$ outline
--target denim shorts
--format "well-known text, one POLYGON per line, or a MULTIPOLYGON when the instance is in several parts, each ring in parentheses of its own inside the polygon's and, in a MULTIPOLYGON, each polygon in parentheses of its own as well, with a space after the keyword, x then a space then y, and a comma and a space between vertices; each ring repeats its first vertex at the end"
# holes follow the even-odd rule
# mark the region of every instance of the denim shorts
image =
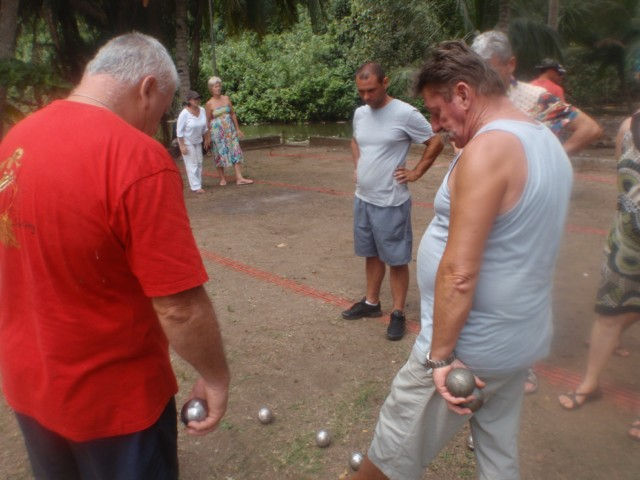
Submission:
POLYGON ((371 204, 355 197, 354 206, 354 246, 356 255, 364 257, 377 257, 386 264, 393 266, 407 265, 411 261, 412 249, 411 199, 398 206, 382 207, 371 204))

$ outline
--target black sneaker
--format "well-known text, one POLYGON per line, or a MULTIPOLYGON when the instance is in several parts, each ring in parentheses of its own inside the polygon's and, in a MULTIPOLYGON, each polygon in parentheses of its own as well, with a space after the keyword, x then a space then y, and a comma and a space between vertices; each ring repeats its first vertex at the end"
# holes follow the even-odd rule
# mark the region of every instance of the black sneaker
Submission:
POLYGON ((342 312, 342 318, 350 320, 357 319, 365 317, 378 317, 382 315, 381 306, 380 302, 376 305, 370 305, 366 303, 366 296, 361 301, 356 303, 352 305, 349 309, 342 312))
POLYGON ((400 340, 404 335, 406 331, 405 323, 406 323, 405 317, 403 312, 399 310, 394 310, 390 316, 390 321, 387 330, 387 338, 393 341, 400 340))

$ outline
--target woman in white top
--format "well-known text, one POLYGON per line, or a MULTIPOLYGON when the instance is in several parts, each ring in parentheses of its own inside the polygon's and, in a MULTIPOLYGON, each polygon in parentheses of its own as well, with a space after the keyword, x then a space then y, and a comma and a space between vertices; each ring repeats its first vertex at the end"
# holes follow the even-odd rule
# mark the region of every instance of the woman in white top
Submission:
POLYGON ((202 146, 203 140, 205 149, 208 149, 210 144, 210 134, 207 126, 205 110, 200 105, 200 95, 194 91, 188 91, 186 98, 186 103, 185 107, 181 112, 177 121, 177 137, 181 153, 183 158, 190 187, 192 192, 200 194, 204 192, 201 181, 203 157, 203 151, 202 146))

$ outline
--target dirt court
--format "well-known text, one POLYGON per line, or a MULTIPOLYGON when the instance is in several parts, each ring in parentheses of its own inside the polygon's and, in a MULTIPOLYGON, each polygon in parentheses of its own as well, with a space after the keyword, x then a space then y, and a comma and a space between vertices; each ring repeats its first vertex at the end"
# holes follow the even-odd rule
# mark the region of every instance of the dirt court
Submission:
MULTIPOLYGON (((180 434, 179 444, 182 478, 232 480, 267 479, 348 479, 350 451, 367 452, 379 410, 393 377, 407 357, 415 339, 419 317, 419 296, 415 278, 415 255, 411 267, 411 281, 406 312, 414 330, 398 343, 385 340, 385 322, 379 319, 342 320, 339 313, 364 294, 364 262, 352 253, 352 165, 347 147, 281 146, 247 152, 246 174, 257 181, 253 186, 219 185, 210 159, 205 160, 204 196, 185 191, 191 223, 211 279, 206 286, 214 302, 222 328, 233 377, 228 412, 215 434, 200 438, 180 434), (328 427, 334 442, 324 450, 314 445, 314 431, 328 427), (266 427, 255 418, 262 404, 273 408, 277 421, 266 427)), ((602 245, 616 204, 615 167, 611 149, 598 149, 576 160, 575 179, 570 216, 559 259, 555 287, 555 334, 551 355, 536 367, 540 377, 540 391, 525 398, 520 439, 522 479, 528 480, 549 479, 640 479, 640 445, 626 437, 628 426, 640 411, 640 327, 634 325, 622 341, 632 354, 628 358, 613 357, 604 375, 604 398, 577 411, 564 411, 557 402, 556 395, 575 386, 585 365, 587 349, 585 343, 593 319, 592 306, 598 280, 602 245)), ((0 479, 30 478, 24 447, 11 412, 3 402, 0 407, 0 479)), ((445 152, 422 179, 410 186, 413 196, 414 254, 433 213, 432 200, 451 157, 445 152)), ((437 458, 425 475, 425 479, 475 479, 475 456, 465 448, 466 427, 437 458)), ((173 362, 181 387, 177 403, 182 404, 195 377, 190 367, 176 357, 173 362)), ((383 309, 392 305, 386 280, 381 297, 383 309)), ((414 164, 419 156, 413 149, 409 161, 414 164)))

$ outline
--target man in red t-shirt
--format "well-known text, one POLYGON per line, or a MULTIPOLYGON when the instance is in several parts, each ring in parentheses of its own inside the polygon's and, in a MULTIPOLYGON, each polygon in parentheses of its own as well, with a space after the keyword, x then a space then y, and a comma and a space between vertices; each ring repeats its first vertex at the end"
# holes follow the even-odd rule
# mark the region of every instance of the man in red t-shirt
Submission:
POLYGON ((550 58, 545 58, 534 68, 540 73, 538 77, 531 81, 530 83, 544 88, 553 95, 559 98, 564 102, 565 100, 563 87, 561 85, 566 71, 563 66, 556 61, 550 58))
POLYGON ((19 421, 36 478, 177 478, 176 380, 169 361, 169 345, 201 374, 190 395, 208 401, 208 418, 188 425, 189 434, 204 434, 213 430, 226 410, 229 375, 214 309, 203 287, 208 278, 190 228, 183 197, 181 177, 167 151, 151 137, 173 98, 178 80, 176 69, 165 48, 153 38, 137 33, 119 36, 103 46, 87 66, 83 78, 66 100, 56 101, 17 124, 0 144, 0 369, 3 392, 19 421))

